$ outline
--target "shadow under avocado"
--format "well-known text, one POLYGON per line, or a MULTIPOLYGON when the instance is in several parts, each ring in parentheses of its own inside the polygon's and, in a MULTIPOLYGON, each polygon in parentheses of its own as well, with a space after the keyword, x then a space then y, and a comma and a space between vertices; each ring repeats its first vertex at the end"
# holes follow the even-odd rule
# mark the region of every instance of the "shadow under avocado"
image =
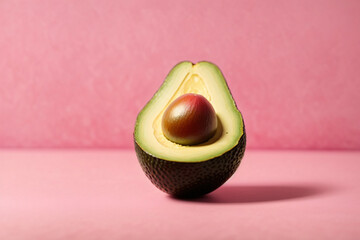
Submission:
POLYGON ((309 197, 313 197, 317 195, 324 194, 330 191, 329 187, 314 185, 316 186, 302 185, 252 185, 242 186, 238 185, 232 186, 228 186, 224 185, 212 193, 206 195, 199 198, 187 199, 175 199, 181 201, 186 201, 208 203, 216 204, 227 203, 251 203, 268 202, 301 198, 309 197))

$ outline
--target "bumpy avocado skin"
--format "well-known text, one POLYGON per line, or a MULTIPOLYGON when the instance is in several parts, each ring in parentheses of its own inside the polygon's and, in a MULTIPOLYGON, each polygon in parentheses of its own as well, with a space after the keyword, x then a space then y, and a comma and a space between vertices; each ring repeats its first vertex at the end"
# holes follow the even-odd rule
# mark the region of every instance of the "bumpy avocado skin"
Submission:
POLYGON ((244 155, 246 143, 246 139, 245 128, 243 130, 243 134, 236 146, 222 155, 206 161, 194 163, 186 163, 169 161, 157 158, 146 152, 135 142, 135 150, 139 161, 143 170, 152 183, 161 190, 169 194, 179 198, 186 198, 197 197, 212 192, 226 182, 234 173, 238 167, 244 155))

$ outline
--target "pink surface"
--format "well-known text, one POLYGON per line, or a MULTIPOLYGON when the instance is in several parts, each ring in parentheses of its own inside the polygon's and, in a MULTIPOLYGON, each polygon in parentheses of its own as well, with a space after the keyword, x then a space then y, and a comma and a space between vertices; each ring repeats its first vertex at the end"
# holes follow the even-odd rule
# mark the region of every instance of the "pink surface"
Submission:
POLYGON ((198 239, 287 239, 347 239, 352 240, 360 238, 360 213, 359 162, 360 152, 289 152, 267 151, 248 151, 240 167, 233 177, 222 187, 206 197, 192 201, 176 200, 157 190, 144 175, 132 151, 0 151, 0 239, 22 240, 33 239, 130 239, 198 239))
POLYGON ((308 0, 280 1, 275 0, 263 1, 141 1, 50 1, 46 0, 28 1, 7 1, 0 2, 0 147, 132 147, 132 133, 136 115, 158 88, 168 72, 178 62, 184 60, 208 60, 218 64, 223 71, 240 109, 244 115, 249 136, 248 148, 299 149, 360 149, 360 129, 359 120, 360 84, 360 2, 355 0, 312 1, 308 0))

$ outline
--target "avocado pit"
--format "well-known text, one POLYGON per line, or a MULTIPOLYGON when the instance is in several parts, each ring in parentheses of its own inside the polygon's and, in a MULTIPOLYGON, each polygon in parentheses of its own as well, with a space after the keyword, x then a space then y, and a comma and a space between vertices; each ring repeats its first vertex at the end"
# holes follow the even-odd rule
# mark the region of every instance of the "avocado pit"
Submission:
POLYGON ((216 132, 218 126, 216 113, 210 102, 200 94, 188 93, 179 97, 172 102, 165 111, 162 118, 162 128, 164 136, 169 140, 180 145, 196 145, 208 141, 216 132))

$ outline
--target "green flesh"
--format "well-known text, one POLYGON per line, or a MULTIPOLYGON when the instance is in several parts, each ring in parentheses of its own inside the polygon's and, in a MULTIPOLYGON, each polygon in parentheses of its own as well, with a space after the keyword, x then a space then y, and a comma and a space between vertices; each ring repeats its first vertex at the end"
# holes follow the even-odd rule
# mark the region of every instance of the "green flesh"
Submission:
POLYGON ((221 72, 217 66, 208 62, 200 62, 194 65, 190 62, 181 62, 172 69, 168 75, 160 88, 139 114, 137 118, 134 134, 135 142, 137 146, 150 156, 167 161, 189 163, 203 162, 221 156, 238 145, 240 140, 244 133, 244 128, 242 116, 238 110, 229 90, 225 80, 221 72), (186 93, 196 93, 201 94, 208 99, 214 108, 221 126, 219 127, 217 132, 214 137, 207 142, 203 144, 192 146, 183 146, 171 142, 164 137, 158 123, 161 119, 162 113, 171 102, 175 98, 186 93))

